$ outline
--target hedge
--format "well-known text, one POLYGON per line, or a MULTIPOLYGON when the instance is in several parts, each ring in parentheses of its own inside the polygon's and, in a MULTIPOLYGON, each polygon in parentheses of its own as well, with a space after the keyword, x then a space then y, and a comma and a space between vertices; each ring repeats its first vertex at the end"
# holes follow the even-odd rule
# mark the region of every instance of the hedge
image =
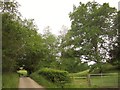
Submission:
POLYGON ((50 81, 54 83, 58 83, 63 84, 70 81, 70 79, 68 75, 68 72, 67 71, 57 70, 49 68, 44 68, 40 70, 39 70, 38 74, 42 75, 44 77, 50 81))

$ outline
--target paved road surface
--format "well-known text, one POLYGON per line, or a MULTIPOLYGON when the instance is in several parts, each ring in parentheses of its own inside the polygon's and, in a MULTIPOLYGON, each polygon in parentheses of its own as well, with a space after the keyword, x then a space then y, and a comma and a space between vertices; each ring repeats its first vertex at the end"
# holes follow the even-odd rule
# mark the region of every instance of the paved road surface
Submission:
POLYGON ((19 88, 38 88, 41 90, 45 90, 45 89, 33 80, 31 78, 27 77, 20 77, 19 84, 19 88), (41 88, 42 89, 40 89, 40 88, 41 88))

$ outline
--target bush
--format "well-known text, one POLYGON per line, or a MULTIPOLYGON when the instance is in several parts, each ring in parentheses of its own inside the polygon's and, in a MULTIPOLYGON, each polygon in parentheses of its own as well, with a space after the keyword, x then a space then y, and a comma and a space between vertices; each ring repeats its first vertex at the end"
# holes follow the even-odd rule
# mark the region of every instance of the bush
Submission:
POLYGON ((57 70, 49 68, 44 68, 40 70, 39 70, 38 74, 42 75, 44 77, 50 81, 54 83, 60 84, 64 84, 70 81, 70 79, 68 75, 68 72, 66 71, 57 70))
POLYGON ((16 72, 18 73, 18 74, 23 76, 27 76, 28 75, 27 70, 20 70, 16 72))

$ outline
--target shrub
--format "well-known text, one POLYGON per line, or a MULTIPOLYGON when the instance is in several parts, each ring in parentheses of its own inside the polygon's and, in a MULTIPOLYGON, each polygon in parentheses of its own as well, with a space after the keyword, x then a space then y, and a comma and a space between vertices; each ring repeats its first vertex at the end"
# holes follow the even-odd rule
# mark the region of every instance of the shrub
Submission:
POLYGON ((28 75, 27 70, 20 70, 16 72, 20 75, 27 76, 28 75))
POLYGON ((42 75, 44 77, 50 81, 54 83, 60 84, 64 84, 70 81, 70 79, 68 75, 68 72, 67 71, 57 70, 49 68, 44 68, 40 70, 39 70, 38 74, 42 75))

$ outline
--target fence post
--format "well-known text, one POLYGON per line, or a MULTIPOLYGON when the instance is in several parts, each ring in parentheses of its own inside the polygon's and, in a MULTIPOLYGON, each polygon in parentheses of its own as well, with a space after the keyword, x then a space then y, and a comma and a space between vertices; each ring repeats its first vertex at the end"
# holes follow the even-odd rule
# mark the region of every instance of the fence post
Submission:
POLYGON ((91 87, 91 85, 90 74, 87 75, 88 86, 91 87))
POLYGON ((102 85, 103 83, 102 72, 101 75, 101 85, 104 86, 102 85))

